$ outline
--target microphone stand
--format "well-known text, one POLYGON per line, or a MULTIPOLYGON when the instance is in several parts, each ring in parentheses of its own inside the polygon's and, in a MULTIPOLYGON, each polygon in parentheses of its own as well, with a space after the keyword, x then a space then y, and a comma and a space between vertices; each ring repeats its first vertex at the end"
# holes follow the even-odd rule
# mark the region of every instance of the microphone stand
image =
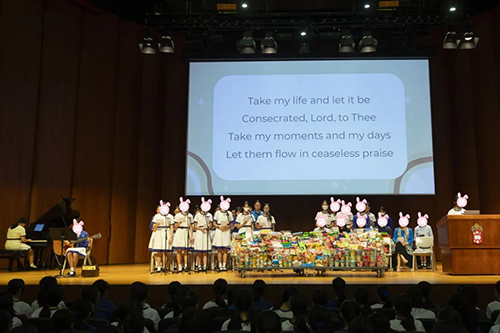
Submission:
MULTIPOLYGON (((190 237, 189 233, 191 226, 191 221, 189 217, 189 211, 186 216, 186 220, 188 225, 187 229, 186 240, 186 250, 187 252, 185 258, 188 258, 189 256, 189 243, 190 237)), ((191 270, 187 262, 186 261, 185 265, 188 269, 188 275, 191 275, 191 270)))
MULTIPOLYGON (((206 236, 207 244, 206 242, 207 247, 206 254, 207 261, 207 265, 205 268, 205 274, 208 274, 208 264, 209 238, 209 223, 208 212, 205 212, 205 216, 206 224, 205 226, 206 230, 206 236)), ((202 260, 200 261, 203 261, 203 258, 204 256, 202 251, 202 260)))
POLYGON ((164 216, 164 224, 165 236, 164 234, 165 239, 163 255, 162 270, 164 275, 166 275, 167 271, 167 267, 166 263, 168 242, 169 241, 168 236, 168 232, 169 228, 167 226, 167 216, 164 216))

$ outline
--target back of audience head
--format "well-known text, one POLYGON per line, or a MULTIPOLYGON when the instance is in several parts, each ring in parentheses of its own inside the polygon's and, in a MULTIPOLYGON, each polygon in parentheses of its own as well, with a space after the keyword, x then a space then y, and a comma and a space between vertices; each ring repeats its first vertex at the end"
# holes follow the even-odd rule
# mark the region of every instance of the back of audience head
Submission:
POLYGON ((10 333, 39 333, 38 329, 35 326, 28 323, 24 323, 23 325, 19 326, 16 327, 11 330, 10 329, 10 333))
POLYGON ((282 304, 288 304, 291 297, 294 295, 299 293, 297 289, 294 287, 289 287, 283 292, 282 297, 278 308, 282 306, 284 305, 282 304))
POLYGON ((118 323, 118 327, 121 327, 125 319, 129 313, 134 312, 141 312, 142 310, 141 306, 136 301, 130 300, 126 302, 117 307, 116 311, 115 312, 115 319, 118 323))
POLYGON ((85 286, 82 290, 81 295, 82 299, 86 299, 87 300, 93 305, 95 305, 99 299, 100 294, 96 286, 90 285, 92 286, 85 286))
POLYGON ((309 312, 308 316, 308 320, 309 326, 312 332, 319 333, 323 333, 330 332, 331 320, 331 312, 323 307, 313 307, 309 312))
POLYGON ((93 286, 96 287, 99 292, 100 296, 101 297, 106 296, 110 286, 108 282, 102 279, 99 279, 93 283, 93 286))
POLYGON ((46 276, 41 279, 39 283, 40 289, 38 295, 37 300, 39 307, 43 307, 46 303, 47 302, 46 298, 48 289, 53 286, 58 284, 56 277, 46 276))
POLYGON ((443 321, 452 322, 457 324, 461 324, 461 317, 459 312, 455 309, 451 307, 449 307, 442 309, 438 314, 437 321, 443 321))
POLYGON ((461 288, 460 293, 464 298, 468 306, 474 306, 477 304, 478 300, 478 294, 476 288, 470 285, 466 285, 461 288))
POLYGON ((125 318, 123 322, 122 327, 123 333, 143 333, 145 327, 144 326, 144 318, 142 312, 137 311, 133 311, 128 314, 125 318))
POLYGON ((374 330, 370 321, 367 317, 356 317, 350 324, 348 329, 348 333, 374 333, 374 330))
POLYGON ((147 285, 141 282, 135 282, 131 285, 130 290, 130 297, 131 299, 140 303, 144 303, 147 299, 149 295, 149 289, 147 285))
POLYGON ((11 295, 16 297, 20 297, 24 292, 25 284, 24 280, 20 279, 13 279, 8 282, 7 288, 7 292, 11 295))
POLYGON ((47 317, 47 318, 51 316, 51 312, 50 307, 57 307, 62 301, 64 297, 64 288, 61 286, 56 284, 51 286, 47 289, 45 297, 46 301, 39 315, 41 317, 47 317))
POLYGON ((367 316, 371 314, 373 312, 370 307, 370 295, 368 289, 364 287, 360 287, 355 290, 354 294, 354 298, 356 301, 360 306, 360 312, 362 316, 367 316))
POLYGON ((181 319, 179 329, 179 333, 204 333, 208 332, 210 318, 208 317, 207 313, 199 309, 191 308, 184 311, 181 319))
POLYGON ((260 301, 265 293, 266 289, 266 284, 263 280, 259 279, 255 280, 252 286, 253 295, 253 299, 256 301, 260 301))
POLYGON ((245 322, 250 322, 250 319, 248 315, 248 312, 251 306, 252 301, 250 293, 245 289, 236 289, 234 295, 234 304, 237 310, 233 314, 231 319, 229 323, 228 329, 233 330, 240 330, 243 328, 242 325, 245 322), (246 316, 246 320, 244 319, 246 316))
POLYGON ((384 303, 383 308, 393 308, 393 302, 389 300, 391 295, 389 287, 385 285, 382 285, 377 288, 377 294, 379 299, 381 303, 384 303))
POLYGON ((342 303, 346 298, 346 284, 345 280, 339 277, 338 277, 334 279, 333 278, 332 285, 333 289, 337 297, 339 307, 342 303))
POLYGON ((304 316, 307 315, 308 306, 307 303, 307 299, 301 294, 300 293, 293 295, 290 299, 290 305, 294 318, 294 332, 309 332, 304 316))
POLYGON ((342 317, 346 324, 348 324, 355 318, 359 316, 360 316, 360 307, 358 303, 354 301, 350 300, 345 300, 342 304, 340 308, 340 313, 342 317))
POLYGON ((67 331, 71 330, 76 320, 74 313, 68 309, 61 309, 57 311, 56 311, 52 317, 53 324, 55 332, 67 331))
POLYGON ((194 308, 198 306, 198 298, 196 294, 191 289, 187 288, 186 289, 182 289, 182 293, 181 291, 178 296, 179 298, 179 302, 180 306, 183 311, 186 309, 190 308, 194 308))
POLYGON ((418 309, 424 308, 424 301, 422 293, 420 288, 416 287, 412 287, 407 290, 407 295, 411 297, 412 301, 413 308, 420 308, 418 309))
POLYGON ((368 318, 370 321, 374 329, 374 333, 389 333, 390 331, 390 321, 388 317, 384 314, 380 312, 376 312, 371 315, 368 318))
POLYGON ((256 326, 256 333, 280 333, 282 327, 281 320, 278 314, 273 311, 262 311, 257 317, 256 326))
POLYGON ((416 328, 414 319, 411 313, 413 306, 412 300, 410 296, 406 295, 400 295, 395 299, 394 306, 397 315, 401 321, 401 325, 408 331, 414 331, 416 328))
POLYGON ((322 306, 326 307, 328 303, 328 295, 325 290, 321 289, 317 289, 313 294, 312 299, 313 306, 322 306))
POLYGON ((213 289, 215 297, 214 301, 217 305, 219 307, 223 308, 227 306, 226 302, 225 297, 227 293, 228 285, 227 281, 225 279, 219 278, 214 282, 213 289))

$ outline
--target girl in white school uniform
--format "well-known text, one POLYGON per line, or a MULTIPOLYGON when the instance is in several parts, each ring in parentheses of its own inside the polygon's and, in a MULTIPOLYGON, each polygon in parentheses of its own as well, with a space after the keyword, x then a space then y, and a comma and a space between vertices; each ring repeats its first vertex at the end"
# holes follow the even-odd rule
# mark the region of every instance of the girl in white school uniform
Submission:
POLYGON ((258 217, 255 225, 258 230, 275 230, 275 226, 276 222, 274 217, 271 215, 270 210, 270 206, 267 202, 264 206, 262 215, 258 217))
POLYGON ((222 195, 221 197, 220 210, 215 213, 214 220, 214 224, 216 228, 216 231, 212 247, 218 251, 218 257, 219 269, 223 271, 227 270, 227 253, 231 246, 231 237, 230 224, 233 219, 232 213, 229 210, 231 198, 227 198, 225 201, 222 195))
POLYGON ((245 202, 244 206, 243 207, 243 212, 238 215, 236 219, 236 227, 238 230, 238 234, 242 234, 245 233, 245 237, 250 240, 253 236, 254 221, 255 222, 252 212, 251 214, 250 206, 248 202, 245 202))
POLYGON ((203 271, 207 269, 207 257, 208 253, 211 249, 211 242, 209 232, 209 230, 213 220, 212 214, 210 212, 212 200, 205 201, 204 197, 201 198, 202 202, 200 212, 197 213, 194 218, 194 224, 193 228, 195 233, 194 240, 194 250, 197 254, 196 263, 196 270, 203 271))
POLYGON ((188 265, 187 261, 188 257, 188 250, 193 243, 193 232, 192 228, 193 222, 193 216, 189 212, 189 205, 190 201, 188 198, 185 202, 181 196, 179 207, 180 213, 176 214, 174 218, 174 223, 175 234, 173 238, 172 249, 173 251, 177 251, 177 259, 178 271, 182 273, 182 264, 184 264, 184 269, 188 271, 188 265))
POLYGON ((169 212, 170 204, 169 202, 165 203, 161 200, 159 206, 157 206, 156 214, 152 219, 150 226, 152 232, 149 244, 149 251, 155 252, 155 268, 159 273, 163 267, 168 267, 167 262, 169 256, 165 256, 165 261, 163 264, 163 258, 165 253, 170 252, 173 239, 173 216, 169 212))
POLYGON ((316 225, 316 227, 315 231, 317 231, 316 229, 321 229, 321 230, 325 229, 325 226, 326 226, 327 229, 331 226, 335 219, 335 217, 331 210, 330 211, 328 203, 325 199, 322 204, 322 210, 317 213, 315 217, 316 225), (321 221, 320 225, 317 224, 318 218, 321 221), (326 225, 322 225, 324 224, 322 222, 325 221, 326 219, 326 225))

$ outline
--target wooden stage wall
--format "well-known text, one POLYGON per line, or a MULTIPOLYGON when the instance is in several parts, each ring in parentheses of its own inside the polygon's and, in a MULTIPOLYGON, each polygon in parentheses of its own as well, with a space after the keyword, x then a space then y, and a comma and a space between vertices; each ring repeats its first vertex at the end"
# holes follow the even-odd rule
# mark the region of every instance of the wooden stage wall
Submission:
MULTIPOLYGON (((142 26, 107 13, 93 11, 66 0, 1 0, 0 5, 0 167, 0 243, 4 243, 5 229, 23 215, 33 221, 64 196, 76 197, 74 208, 80 211, 90 233, 101 232, 104 238, 97 242, 94 254, 100 264, 144 262, 148 260, 149 222, 159 198, 176 203, 184 188, 187 106, 188 64, 182 60, 183 39, 176 37, 176 54, 140 55, 137 44, 143 36, 142 26)), ((431 61, 433 125, 436 187, 436 196, 368 196, 374 208, 384 205, 393 217, 401 210, 414 216, 419 210, 428 213, 432 225, 450 208, 453 195, 459 190, 470 195, 469 207, 488 213, 498 213, 500 206, 500 181, 497 130, 500 118, 500 8, 474 17, 474 31, 482 38, 476 51, 441 50, 443 32, 434 35, 438 55, 431 61)), ((259 197, 270 203, 281 229, 303 230, 312 227, 312 219, 325 196, 259 197)), ((249 198, 233 198, 234 206, 239 204, 249 198)))

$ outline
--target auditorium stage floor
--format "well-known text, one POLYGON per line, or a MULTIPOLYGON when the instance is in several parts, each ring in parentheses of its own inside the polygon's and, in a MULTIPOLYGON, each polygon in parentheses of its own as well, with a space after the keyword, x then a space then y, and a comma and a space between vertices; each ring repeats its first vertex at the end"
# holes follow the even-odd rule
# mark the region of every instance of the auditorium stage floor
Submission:
MULTIPOLYGON (((141 281, 150 285, 164 285, 176 280, 188 285, 211 285, 219 277, 224 278, 231 284, 252 284, 255 279, 259 278, 265 280, 267 284, 283 285, 298 284, 314 285, 319 284, 330 284, 332 279, 338 276, 342 277, 350 284, 376 285, 383 284, 403 285, 412 284, 425 280, 433 284, 494 284, 499 280, 499 276, 452 276, 442 273, 439 265, 437 272, 421 271, 387 272, 384 277, 378 279, 375 272, 327 272, 326 276, 319 277, 313 276, 299 276, 289 271, 282 272, 248 273, 245 278, 240 278, 239 274, 230 271, 222 273, 211 272, 207 273, 194 273, 190 275, 186 273, 178 274, 150 274, 146 264, 138 264, 134 265, 110 265, 100 266, 100 278, 59 278, 60 283, 67 285, 84 285, 91 284, 97 279, 102 278, 115 285, 128 285, 135 281, 141 281)), ((42 277, 49 275, 55 276, 59 272, 54 270, 44 271, 14 272, 0 271, 0 285, 6 285, 11 278, 22 278, 29 285, 36 285, 42 277)))

